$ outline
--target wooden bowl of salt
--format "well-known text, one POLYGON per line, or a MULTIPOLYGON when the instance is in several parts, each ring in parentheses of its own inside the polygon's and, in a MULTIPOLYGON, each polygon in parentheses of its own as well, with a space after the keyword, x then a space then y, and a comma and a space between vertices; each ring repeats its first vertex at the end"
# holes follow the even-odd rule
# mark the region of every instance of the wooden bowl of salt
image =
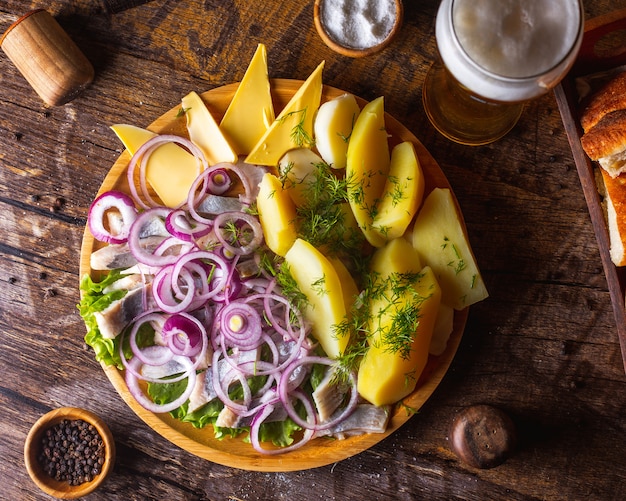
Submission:
POLYGON ((314 7, 314 23, 319 35, 327 46, 342 55, 355 58, 363 57, 377 53, 389 45, 401 28, 403 17, 403 5, 401 0, 369 0, 365 2, 355 2, 348 0, 315 0, 314 7))

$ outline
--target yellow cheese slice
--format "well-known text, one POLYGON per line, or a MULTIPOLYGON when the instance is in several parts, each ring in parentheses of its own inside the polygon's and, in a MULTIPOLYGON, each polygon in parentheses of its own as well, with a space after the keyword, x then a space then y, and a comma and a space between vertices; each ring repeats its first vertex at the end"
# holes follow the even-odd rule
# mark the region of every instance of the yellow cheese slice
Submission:
POLYGON ((274 121, 275 117, 268 74, 266 47, 262 44, 259 44, 255 53, 220 124, 220 128, 236 153, 240 155, 248 155, 256 144, 274 121))
POLYGON ((321 101, 322 85, 322 73, 325 62, 321 62, 318 66, 298 90, 270 127, 254 147, 245 160, 246 163, 270 166, 275 166, 283 155, 291 149, 303 147, 311 147, 313 139, 313 122, 321 101))
POLYGON ((157 135, 156 133, 133 125, 125 124, 118 124, 111 126, 111 128, 122 142, 124 146, 132 156, 148 140, 157 135))
POLYGON ((182 98, 181 104, 186 116, 187 124, 187 129, 190 139, 203 153, 209 165, 213 165, 223 162, 235 163, 238 157, 222 133, 217 123, 211 113, 202 99, 197 93, 192 91, 182 98))
MULTIPOLYGON (((176 143, 165 143, 157 148, 150 156, 146 168, 146 179, 163 203, 169 207, 176 207, 186 201, 189 189, 200 172, 200 161, 176 143)), ((156 135, 155 133, 132 125, 118 124, 111 127, 132 156, 148 140, 156 135)))

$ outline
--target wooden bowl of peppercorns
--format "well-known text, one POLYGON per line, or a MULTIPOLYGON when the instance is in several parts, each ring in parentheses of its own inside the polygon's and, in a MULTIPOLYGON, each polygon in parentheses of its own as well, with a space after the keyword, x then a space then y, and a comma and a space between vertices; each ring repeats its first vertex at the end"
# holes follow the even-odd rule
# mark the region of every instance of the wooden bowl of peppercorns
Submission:
POLYGON ((41 490, 60 499, 74 499, 87 495, 98 487, 112 470, 115 459, 115 444, 108 426, 96 415, 84 409, 68 407, 53 410, 42 416, 32 427, 25 442, 25 462, 29 475, 41 490))

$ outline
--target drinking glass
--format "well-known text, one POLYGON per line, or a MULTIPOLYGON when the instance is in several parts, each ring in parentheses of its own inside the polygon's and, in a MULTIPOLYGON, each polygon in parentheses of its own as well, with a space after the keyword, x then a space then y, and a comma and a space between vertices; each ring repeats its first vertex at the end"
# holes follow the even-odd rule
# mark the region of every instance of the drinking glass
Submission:
POLYGON ((525 103, 548 92, 557 85, 573 65, 581 45, 584 25, 584 15, 581 0, 442 0, 437 14, 435 30, 439 56, 428 71, 423 87, 423 103, 427 116, 435 128, 450 140, 467 145, 488 144, 501 138, 514 127, 522 113, 525 103))

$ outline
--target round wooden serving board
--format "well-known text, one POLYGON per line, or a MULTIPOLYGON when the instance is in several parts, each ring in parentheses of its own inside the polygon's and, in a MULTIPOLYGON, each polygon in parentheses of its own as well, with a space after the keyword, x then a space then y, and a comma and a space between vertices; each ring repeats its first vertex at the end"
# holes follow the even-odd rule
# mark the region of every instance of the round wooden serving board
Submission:
MULTIPOLYGON (((123 373, 115 368, 103 365, 106 375, 124 400, 138 416, 154 430, 173 443, 193 454, 219 464, 240 469, 259 471, 294 471, 320 467, 343 460, 366 450, 384 439, 409 420, 413 414, 428 400, 446 373, 459 345, 467 319, 468 308, 455 313, 454 330, 449 340, 446 351, 438 357, 431 356, 414 392, 403 400, 403 405, 394 406, 386 432, 381 434, 367 434, 342 440, 319 438, 294 451, 276 455, 264 455, 257 453, 249 443, 244 442, 242 438, 218 440, 214 438, 211 427, 200 429, 174 419, 168 414, 155 414, 146 410, 134 400, 126 386, 123 373)), ((448 181, 435 160, 413 134, 387 113, 385 120, 391 146, 403 141, 410 141, 414 143, 426 181, 425 196, 435 187, 451 188, 448 181)), ((238 84, 236 83, 206 91, 201 95, 216 120, 220 121, 232 99, 238 84)), ((119 157, 104 180, 99 193, 114 189, 128 192, 126 171, 130 156, 126 150, 119 157)), ((170 133, 186 135, 185 117, 177 117, 180 107, 176 107, 165 113, 147 128, 158 133, 170 133)), ((274 79, 271 83, 272 94, 277 115, 304 82, 296 80, 274 79)), ((81 248, 80 275, 88 274, 97 277, 90 267, 90 254, 100 246, 86 227, 81 248)), ((323 86, 322 102, 344 94, 342 90, 323 86)), ((361 107, 366 103, 362 99, 356 98, 361 107)))

